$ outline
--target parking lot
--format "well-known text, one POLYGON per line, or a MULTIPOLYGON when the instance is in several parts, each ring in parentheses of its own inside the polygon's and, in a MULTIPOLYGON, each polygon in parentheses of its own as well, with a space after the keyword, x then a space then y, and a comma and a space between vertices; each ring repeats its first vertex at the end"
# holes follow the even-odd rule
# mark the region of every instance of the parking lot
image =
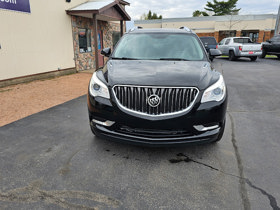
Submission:
POLYGON ((4 209, 59 209, 63 208, 82 209, 263 209, 280 209, 280 136, 279 126, 280 122, 280 61, 274 58, 264 59, 258 59, 255 63, 246 58, 233 62, 225 58, 218 58, 213 61, 213 66, 224 75, 228 90, 229 100, 225 133, 220 143, 194 146, 167 148, 148 148, 116 143, 96 138, 91 132, 89 127, 86 100, 86 95, 75 99, 7 125, 0 128, 0 207, 4 209))

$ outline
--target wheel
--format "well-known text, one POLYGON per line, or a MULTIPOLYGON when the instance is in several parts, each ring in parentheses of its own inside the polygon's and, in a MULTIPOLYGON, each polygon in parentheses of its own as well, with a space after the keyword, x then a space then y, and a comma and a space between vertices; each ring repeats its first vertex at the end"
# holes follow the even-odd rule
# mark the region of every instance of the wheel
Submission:
POLYGON ((258 56, 253 56, 255 57, 250 57, 251 61, 256 61, 257 57, 258 56))
POLYGON ((219 134, 216 140, 213 141, 213 143, 217 142, 221 140, 224 133, 226 121, 226 118, 221 126, 219 134))
POLYGON ((263 48, 262 53, 260 57, 261 58, 265 58, 266 54, 266 52, 263 48))
POLYGON ((230 51, 229 54, 229 60, 232 61, 236 60, 236 56, 235 56, 233 51, 230 51))

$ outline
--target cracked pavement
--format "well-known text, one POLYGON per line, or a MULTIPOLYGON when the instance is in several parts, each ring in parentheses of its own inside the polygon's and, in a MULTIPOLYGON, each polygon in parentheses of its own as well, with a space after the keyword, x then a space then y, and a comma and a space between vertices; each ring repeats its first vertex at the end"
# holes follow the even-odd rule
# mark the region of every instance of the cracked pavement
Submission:
POLYGON ((263 209, 279 210, 280 202, 280 152, 279 130, 280 118, 280 82, 279 61, 258 59, 255 63, 243 58, 235 62, 231 62, 226 59, 219 58, 214 60, 213 64, 224 76, 228 87, 229 101, 225 133, 220 143, 196 146, 165 148, 147 148, 115 143, 97 138, 92 135, 88 123, 86 97, 83 96, 0 128, 0 209, 7 209, 263 209))

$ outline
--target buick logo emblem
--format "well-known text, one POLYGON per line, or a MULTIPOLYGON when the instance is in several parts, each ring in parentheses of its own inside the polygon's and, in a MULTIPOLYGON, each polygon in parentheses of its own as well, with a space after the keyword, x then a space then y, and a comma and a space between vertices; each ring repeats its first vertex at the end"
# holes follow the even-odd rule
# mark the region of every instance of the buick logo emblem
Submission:
POLYGON ((158 95, 152 94, 154 95, 150 95, 147 100, 148 104, 152 107, 157 107, 160 103, 160 97, 158 95))

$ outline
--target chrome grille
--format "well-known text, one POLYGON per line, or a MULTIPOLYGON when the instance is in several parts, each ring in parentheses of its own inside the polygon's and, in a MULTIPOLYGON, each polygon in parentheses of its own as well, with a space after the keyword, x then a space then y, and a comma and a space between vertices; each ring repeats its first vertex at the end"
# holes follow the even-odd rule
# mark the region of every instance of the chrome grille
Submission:
POLYGON ((118 85, 113 86, 113 91, 119 105, 123 108, 129 111, 136 112, 141 114, 154 115, 163 115, 175 113, 189 110, 192 106, 199 93, 198 89, 194 87, 154 87, 140 86, 118 85), (160 97, 160 103, 157 107, 153 107, 149 105, 147 101, 148 97, 155 94, 160 97))

